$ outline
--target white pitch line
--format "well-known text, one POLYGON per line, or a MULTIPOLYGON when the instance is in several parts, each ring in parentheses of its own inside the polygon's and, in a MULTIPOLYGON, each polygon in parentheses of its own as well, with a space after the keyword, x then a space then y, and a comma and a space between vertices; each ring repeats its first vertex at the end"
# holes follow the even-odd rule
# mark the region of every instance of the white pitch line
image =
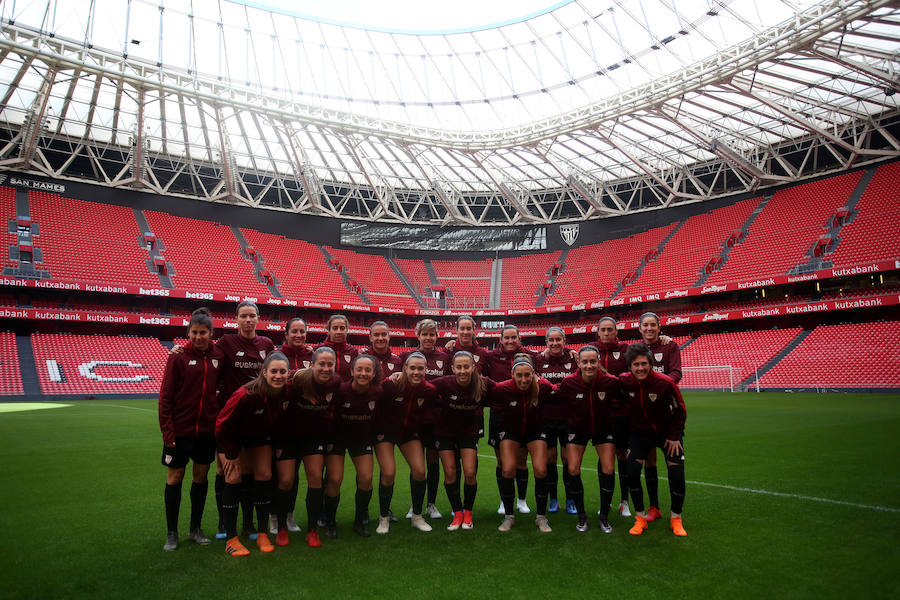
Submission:
POLYGON ((158 410, 139 407, 127 406, 128 405, 109 404, 105 403, 101 404, 84 403, 78 402, 74 402, 71 406, 78 406, 109 407, 115 407, 128 409, 148 412, 152 412, 156 413, 158 410))
MULTIPOLYGON (((798 494, 780 492, 768 490, 742 487, 713 483, 690 480, 685 480, 688 484, 729 490, 733 491, 789 498, 812 501, 892 513, 900 513, 900 508, 872 505, 798 494)), ((581 471, 591 471, 596 472, 597 469, 582 466, 581 471)), ((493 455, 477 454, 480 457, 496 459, 493 455)), ((668 480, 664 477, 659 477, 660 480, 668 480)))

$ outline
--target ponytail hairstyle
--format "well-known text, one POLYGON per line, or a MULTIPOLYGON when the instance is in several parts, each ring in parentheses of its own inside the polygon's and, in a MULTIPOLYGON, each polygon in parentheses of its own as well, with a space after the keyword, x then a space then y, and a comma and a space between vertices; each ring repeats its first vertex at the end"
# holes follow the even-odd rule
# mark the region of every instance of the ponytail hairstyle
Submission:
POLYGON ((256 378, 244 385, 249 395, 266 395, 272 391, 264 377, 264 373, 272 362, 277 361, 284 361, 289 367, 290 363, 285 354, 279 351, 272 351, 265 359, 256 378))
MULTIPOLYGON (((527 365, 534 375, 533 361, 529 355, 524 353, 518 353, 513 358, 511 370, 511 375, 513 374, 518 366, 527 365)), ((528 404, 533 407, 538 404, 539 394, 539 386, 537 377, 533 377, 530 388, 528 390, 528 404)))
POLYGON ((404 362, 403 369, 401 369, 396 385, 398 391, 402 393, 405 389, 408 382, 408 377, 405 370, 406 364, 409 360, 414 358, 421 359, 426 362, 426 369, 427 367, 427 359, 424 354, 418 351, 414 351, 408 356, 404 362))
POLYGON ((376 327, 379 326, 384 326, 389 329, 389 325, 384 321, 382 320, 377 320, 372 323, 369 328, 370 332, 376 327))
MULTIPOLYGON (((313 405, 318 405, 319 399, 315 387, 315 380, 312 367, 303 369, 297 371, 293 378, 293 384, 299 391, 300 396, 313 405)), ((335 361, 337 360, 336 353, 332 348, 325 346, 321 346, 312 352, 311 365, 314 365, 318 358, 323 354, 331 354, 335 361)))
POLYGON ((210 312, 208 308, 204 307, 201 307, 194 310, 191 314, 187 330, 189 331, 192 326, 199 325, 206 327, 210 330, 210 334, 213 334, 213 326, 210 312))
POLYGON ((460 358, 468 358, 473 366, 472 380, 473 392, 473 400, 478 404, 480 404, 486 393, 486 386, 484 379, 475 366, 476 365, 473 354, 464 350, 458 350, 452 359, 451 364, 455 363, 460 358))

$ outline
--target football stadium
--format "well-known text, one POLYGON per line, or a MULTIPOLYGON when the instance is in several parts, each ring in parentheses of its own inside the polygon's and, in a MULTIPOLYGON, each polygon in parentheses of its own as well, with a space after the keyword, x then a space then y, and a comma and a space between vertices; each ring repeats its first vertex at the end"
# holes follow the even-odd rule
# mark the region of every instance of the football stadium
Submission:
POLYGON ((533 0, 486 2, 170 0, 6 0, 0 4, 0 205, 4 237, 0 283, 0 525, 8 532, 0 598, 146 598, 255 596, 262 598, 704 597, 897 598, 900 584, 892 573, 900 528, 900 7, 889 0, 533 0))

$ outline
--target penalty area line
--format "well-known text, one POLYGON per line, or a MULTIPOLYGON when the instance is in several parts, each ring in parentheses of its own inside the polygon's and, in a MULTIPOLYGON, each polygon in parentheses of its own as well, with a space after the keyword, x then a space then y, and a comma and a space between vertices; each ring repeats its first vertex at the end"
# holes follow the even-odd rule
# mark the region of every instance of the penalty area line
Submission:
MULTIPOLYGON (((900 513, 900 508, 872 505, 812 496, 736 486, 691 480, 685 480, 689 484, 740 492, 818 502, 826 503, 891 513, 900 513)), ((477 456, 492 459, 497 459, 492 455, 479 454, 477 456)), ((581 470, 596 472, 596 469, 582 466, 581 470)), ((660 481, 668 479, 663 477, 659 477, 660 481)))

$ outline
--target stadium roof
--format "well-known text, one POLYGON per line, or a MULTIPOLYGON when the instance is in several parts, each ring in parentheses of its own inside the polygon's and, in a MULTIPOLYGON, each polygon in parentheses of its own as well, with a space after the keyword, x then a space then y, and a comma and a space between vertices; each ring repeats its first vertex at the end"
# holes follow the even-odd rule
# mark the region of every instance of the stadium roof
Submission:
POLYGON ((594 218, 720 197, 897 156, 900 9, 887 0, 695 0, 586 0, 513 6, 503 22, 448 23, 452 30, 406 25, 388 14, 375 26, 226 0, 50 0, 2 3, 0 45, 0 167, 158 192, 331 216, 412 223, 526 224, 594 218))

